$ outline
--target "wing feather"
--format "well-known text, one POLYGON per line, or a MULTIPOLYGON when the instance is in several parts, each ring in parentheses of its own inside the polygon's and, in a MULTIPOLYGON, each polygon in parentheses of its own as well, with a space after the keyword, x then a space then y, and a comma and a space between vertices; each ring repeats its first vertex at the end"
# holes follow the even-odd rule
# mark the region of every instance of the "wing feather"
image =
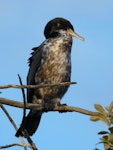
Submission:
MULTIPOLYGON (((42 52, 41 47, 36 47, 32 49, 34 51, 30 54, 33 55, 29 58, 28 62, 29 60, 29 68, 30 66, 27 78, 27 85, 35 85, 35 75, 40 65, 41 61, 42 52)), ((34 91, 34 89, 27 89, 27 100, 28 102, 32 102, 32 98, 34 91)))

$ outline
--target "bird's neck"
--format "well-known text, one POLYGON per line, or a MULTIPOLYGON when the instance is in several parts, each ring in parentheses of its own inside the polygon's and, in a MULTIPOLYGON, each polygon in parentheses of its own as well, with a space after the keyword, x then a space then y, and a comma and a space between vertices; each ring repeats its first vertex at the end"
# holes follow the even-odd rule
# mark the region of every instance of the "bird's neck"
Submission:
POLYGON ((55 35, 57 36, 52 37, 51 36, 48 40, 52 41, 50 40, 55 41, 52 43, 59 43, 59 45, 62 45, 63 47, 63 45, 67 47, 71 47, 72 43, 72 36, 70 36, 70 35, 67 31, 63 30, 58 30, 58 33, 56 30, 56 35, 54 32, 54 36, 55 35))

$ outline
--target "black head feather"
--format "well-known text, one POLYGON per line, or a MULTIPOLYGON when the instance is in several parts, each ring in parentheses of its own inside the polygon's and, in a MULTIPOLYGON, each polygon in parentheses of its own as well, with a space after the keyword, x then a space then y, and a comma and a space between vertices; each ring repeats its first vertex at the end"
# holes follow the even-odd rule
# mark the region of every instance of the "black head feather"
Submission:
POLYGON ((56 18, 48 22, 46 26, 45 25, 44 34, 46 38, 52 37, 56 37, 54 36, 58 35, 58 30, 62 29, 65 30, 69 29, 69 28, 73 30, 74 32, 74 29, 71 23, 67 20, 63 18, 56 18))

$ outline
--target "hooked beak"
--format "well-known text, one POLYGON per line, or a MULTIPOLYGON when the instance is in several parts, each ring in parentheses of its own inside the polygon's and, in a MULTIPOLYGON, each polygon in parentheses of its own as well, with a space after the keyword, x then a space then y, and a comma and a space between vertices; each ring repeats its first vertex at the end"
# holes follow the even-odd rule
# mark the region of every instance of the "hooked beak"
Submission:
POLYGON ((72 36, 77 38, 83 41, 86 40, 84 38, 76 33, 71 29, 68 29, 68 33, 72 36))

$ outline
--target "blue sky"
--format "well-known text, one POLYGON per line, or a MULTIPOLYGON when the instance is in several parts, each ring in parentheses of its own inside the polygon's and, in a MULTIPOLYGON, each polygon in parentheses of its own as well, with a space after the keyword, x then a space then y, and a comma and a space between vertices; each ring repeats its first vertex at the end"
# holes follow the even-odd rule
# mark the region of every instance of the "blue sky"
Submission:
MULTIPOLYGON (((113 0, 97 0, 93 1, 89 0, 61 0, 54 1, 52 0, 36 0, 32 1, 28 0, 9 0, 11 1, 4 0, 0 0, 0 49, 1 53, 0 58, 0 66, 1 70, 0 77, 0 85, 3 85, 11 83, 15 84, 19 84, 17 74, 19 73, 23 79, 23 83, 26 84, 26 77, 28 70, 27 60, 30 55, 32 47, 37 46, 45 39, 43 33, 44 27, 49 20, 56 17, 63 17, 71 21, 74 27, 76 32, 85 38, 85 42, 82 42, 77 39, 73 39, 72 56, 72 81, 76 81, 78 84, 70 87, 70 88, 62 100, 62 103, 66 103, 69 105, 83 108, 94 111, 93 105, 97 103, 107 107, 113 99, 113 0)), ((61 114, 57 113, 45 113, 43 116, 38 130, 34 136, 32 137, 39 150, 52 149, 56 150, 69 149, 92 150, 97 147, 95 144, 99 142, 99 137, 97 133, 102 130, 107 130, 107 127, 103 123, 99 122, 95 123, 90 121, 88 116, 76 113, 65 113, 61 114)), ((0 130, 0 145, 14 143, 19 141, 14 135, 15 131, 11 124, 0 109, 1 120, 0 118, 1 125, 0 130)), ((21 91, 12 89, 2 90, 1 98, 2 97, 8 98, 14 100, 22 101, 21 91)), ((15 121, 18 127, 21 124, 22 110, 6 106, 7 109, 15 121)), ((98 144, 99 149, 104 150, 102 146, 98 144)), ((20 147, 9 148, 14 149, 20 150, 20 147)))

